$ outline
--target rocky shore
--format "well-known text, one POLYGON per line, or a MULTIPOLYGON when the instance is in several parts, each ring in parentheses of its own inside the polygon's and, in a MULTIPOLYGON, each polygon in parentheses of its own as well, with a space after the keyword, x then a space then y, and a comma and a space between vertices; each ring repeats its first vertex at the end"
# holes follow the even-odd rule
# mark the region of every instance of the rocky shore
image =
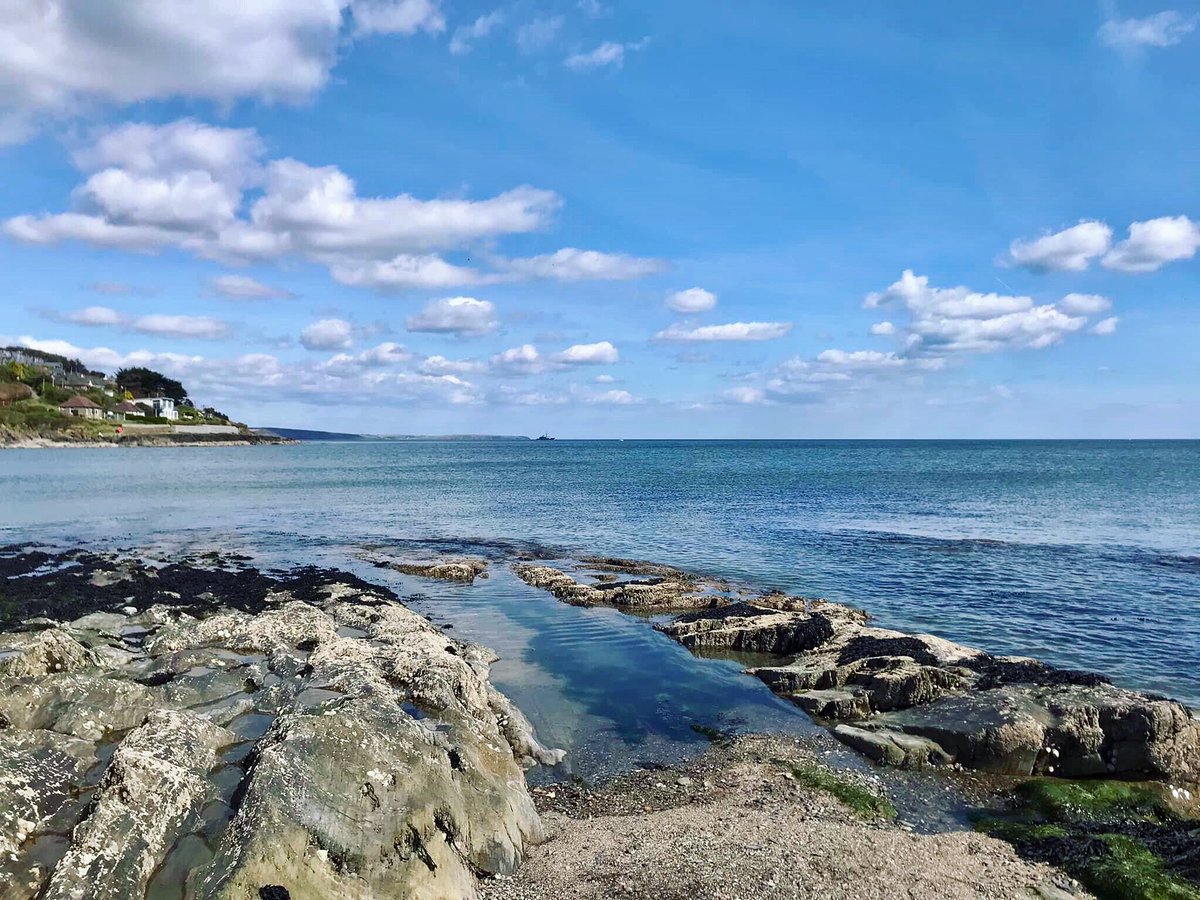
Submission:
POLYGON ((163 564, 101 554, 25 552, 2 552, 4 633, 0 637, 0 879, 4 900, 170 896, 206 898, 405 897, 445 900, 474 897, 477 876, 510 874, 543 831, 523 778, 522 765, 560 762, 563 753, 542 748, 522 714, 488 683, 489 650, 449 638, 386 591, 337 572, 310 570, 269 575, 222 557, 163 564))
POLYGON ((1179 702, 1116 687, 1103 675, 1059 669, 1031 659, 993 655, 931 636, 871 627, 863 612, 817 600, 806 607, 781 610, 769 597, 765 603, 745 602, 684 615, 655 627, 693 650, 758 650, 791 657, 786 663, 749 669, 775 692, 792 700, 821 721, 830 722, 837 737, 877 762, 910 768, 950 764, 1007 775, 1144 779, 1200 783, 1200 720, 1179 702))
POLYGON ((1103 675, 1059 669, 1033 659, 994 655, 933 636, 872 627, 868 613, 838 604, 775 593, 760 594, 660 564, 585 556, 570 566, 517 562, 512 569, 519 578, 570 605, 606 605, 638 612, 686 611, 654 627, 694 652, 750 652, 780 657, 780 664, 751 667, 752 674, 829 726, 840 740, 879 763, 910 768, 951 765, 1006 775, 1146 779, 1193 785, 1200 782, 1200 718, 1177 701, 1116 687, 1103 675))

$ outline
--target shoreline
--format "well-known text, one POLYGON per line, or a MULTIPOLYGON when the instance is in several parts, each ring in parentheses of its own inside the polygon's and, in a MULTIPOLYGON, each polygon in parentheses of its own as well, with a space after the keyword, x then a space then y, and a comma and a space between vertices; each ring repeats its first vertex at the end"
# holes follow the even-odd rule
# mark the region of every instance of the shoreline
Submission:
POLYGON ((118 449, 138 447, 162 448, 177 447, 211 447, 292 445, 300 443, 298 440, 284 439, 234 437, 223 439, 216 437, 206 440, 197 440, 193 437, 179 441, 163 440, 163 435, 154 437, 135 437, 110 441, 102 440, 60 441, 44 438, 26 438, 15 441, 0 442, 0 450, 65 449, 118 449))
MULTIPOLYGON (((577 779, 528 788, 524 777, 504 776, 507 809, 529 811, 503 824, 465 803, 461 778, 480 779, 492 751, 504 747, 502 768, 521 760, 555 766, 563 753, 540 746, 522 712, 485 681, 494 653, 454 639, 408 609, 394 591, 340 570, 307 568, 259 572, 248 558, 208 551, 144 561, 131 552, 0 548, 0 712, 15 728, 0 729, 0 742, 39 741, 85 740, 94 750, 71 744, 100 782, 88 787, 114 803, 139 791, 96 767, 105 743, 116 750, 191 741, 239 747, 237 790, 249 799, 227 820, 203 840, 221 852, 205 871, 298 890, 343 891, 342 874, 276 845, 279 835, 355 858, 356 877, 391 879, 398 864, 419 896, 497 900, 590 899, 625 894, 694 900, 738 895, 744 898, 962 896, 1089 897, 1075 877, 1096 888, 1094 824, 1029 822, 1035 810, 1012 793, 1031 783, 1075 791, 1066 779, 995 776, 978 799, 988 835, 961 829, 930 836, 898 823, 887 794, 903 782, 929 791, 929 803, 940 803, 936 769, 911 781, 898 770, 829 766, 828 750, 791 736, 709 734, 709 752, 689 762, 623 774, 595 788, 577 779), (364 795, 388 808, 412 808, 417 796, 437 807, 458 809, 453 822, 416 824, 415 842, 377 856, 366 833, 326 833, 292 809, 306 838, 264 811, 286 809, 286 796, 262 785, 258 764, 278 747, 310 747, 271 777, 284 778, 297 768, 335 786, 327 813, 358 821, 364 795), (341 784, 354 760, 307 728, 315 715, 355 730, 355 740, 371 747, 386 734, 420 734, 448 755, 449 781, 426 772, 432 788, 386 780, 389 767, 410 751, 390 744, 359 786, 341 784), (487 834, 524 835, 501 859, 471 856, 465 869, 455 869, 466 822, 473 841, 491 841, 487 834), (466 680, 431 705, 421 697, 424 672, 466 680), (386 684, 404 698, 392 719, 377 722, 374 695, 386 684), (493 728, 503 741, 484 754, 467 734, 493 728), (469 722, 450 714, 462 698, 474 696, 469 722), (455 872, 453 889, 437 893, 437 870, 455 872), (362 666, 378 667, 383 679, 362 680, 362 666), (245 869, 245 846, 259 856, 252 870, 245 869), (1056 844, 1047 845, 1040 829, 1053 827, 1056 844)), ((514 567, 521 578, 576 606, 620 597, 622 612, 656 610, 673 601, 692 611, 675 620, 692 624, 713 612, 711 589, 725 591, 740 604, 770 602, 770 615, 788 617, 789 630, 814 613, 809 602, 704 579, 661 564, 597 557, 575 560, 594 572, 594 581, 550 576, 519 554, 486 561, 435 554, 394 556, 375 549, 369 561, 414 578, 453 582, 466 590, 494 564, 514 567)), ((1104 827, 1121 840, 1141 840, 1162 860, 1192 830, 1160 786, 1096 780, 1141 803, 1133 832, 1125 806, 1104 827)), ((156 840, 159 865, 175 871, 171 848, 187 837, 187 815, 156 840)), ((182 760, 199 780, 189 802, 202 803, 213 768, 204 758, 182 760)), ((22 813, 37 835, 65 813, 48 799, 41 818, 22 813)), ((105 831, 95 837, 120 864, 128 849, 105 831)), ((91 853, 77 835, 62 848, 71 860, 91 853)), ((152 806, 164 799, 151 778, 140 801, 152 806)), ((1200 868, 1192 875, 1162 875, 1200 891, 1200 868)), ((22 789, 49 790, 54 781, 39 769, 28 769, 41 781, 22 789)))

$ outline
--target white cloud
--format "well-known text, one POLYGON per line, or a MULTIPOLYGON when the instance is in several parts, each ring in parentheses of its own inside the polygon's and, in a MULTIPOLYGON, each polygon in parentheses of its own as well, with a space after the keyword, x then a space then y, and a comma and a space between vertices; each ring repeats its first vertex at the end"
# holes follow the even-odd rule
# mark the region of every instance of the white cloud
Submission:
POLYGON ((135 318, 131 326, 133 330, 141 333, 184 338, 219 339, 227 336, 230 332, 229 323, 210 317, 182 315, 152 314, 135 318))
POLYGON ((403 254, 386 261, 361 261, 338 263, 331 268, 331 274, 338 282, 351 286, 368 287, 380 290, 436 289, 460 287, 483 284, 494 280, 475 270, 454 265, 435 255, 413 255, 403 254))
POLYGON ((716 307, 718 298, 714 293, 699 287, 694 287, 684 290, 678 291, 668 295, 666 302, 668 307, 678 312, 685 313, 696 313, 708 311, 716 307))
POLYGON ((851 351, 845 351, 838 349, 828 349, 818 354, 817 361, 837 367, 843 367, 855 369, 882 369, 899 367, 906 364, 906 360, 898 356, 894 353, 869 350, 851 351))
POLYGON ((562 16, 536 18, 517 29, 516 38, 517 46, 522 53, 531 54, 542 50, 555 41, 565 21, 562 16))
POLYGON ((405 34, 441 31, 445 26, 436 0, 263 0, 196 3, 191 0, 126 0, 99 5, 95 0, 11 0, 0 5, 0 138, 21 141, 34 133, 39 119, 84 112, 97 104, 125 104, 171 97, 200 98, 226 104, 244 98, 297 103, 326 85, 348 24, 357 36, 372 33, 405 34))
POLYGON ((1167 263, 1192 258, 1200 247, 1200 224, 1183 215, 1174 217, 1162 217, 1146 221, 1132 223, 1129 228, 1129 237, 1115 245, 1102 261, 1103 267, 1129 273, 1142 273, 1155 271, 1167 263))
POLYGON ((553 361, 568 365, 580 365, 611 364, 619 361, 619 352, 613 344, 607 341, 588 344, 579 344, 573 345, 553 356, 553 361))
POLYGON ((468 374, 482 371, 487 367, 477 360, 452 360, 440 355, 434 355, 426 358, 421 362, 419 367, 421 371, 427 374, 468 374))
POLYGON ((600 384, 608 384, 615 383, 617 379, 613 376, 608 374, 601 374, 594 377, 594 382, 600 384))
POLYGON ((1112 303, 1107 297, 1091 294, 1070 293, 1063 297, 1057 305, 1067 313, 1078 315, 1091 315, 1105 311, 1111 308, 1112 303))
POLYGON ((947 289, 931 287, 926 276, 918 276, 908 269, 899 280, 884 291, 868 295, 864 304, 868 309, 890 304, 901 305, 908 313, 909 355, 990 352, 1005 349, 1046 347, 1057 342, 1066 334, 1080 329, 1087 320, 1083 317, 1070 315, 1053 305, 1036 306, 1030 297, 975 292, 962 286, 947 289))
POLYGON ((884 322, 875 323, 870 326, 870 334, 877 336, 889 336, 895 334, 895 326, 889 321, 882 321, 884 322))
POLYGON ((564 60, 564 66, 575 71, 586 71, 608 66, 620 68, 624 65, 626 51, 640 49, 646 45, 647 41, 643 40, 629 43, 605 42, 590 51, 573 54, 564 60))
POLYGON ((676 324, 656 334, 655 339, 660 340, 706 342, 713 341, 761 341, 782 338, 792 330, 792 323, 774 322, 736 322, 727 324, 703 326, 692 328, 676 324))
POLYGON ((372 34, 393 34, 412 35, 419 31, 439 33, 445 30, 445 21, 440 9, 438 0, 350 0, 349 6, 354 22, 354 33, 360 36, 372 34))
POLYGON ((451 297, 429 302, 421 312, 407 319, 407 329, 411 332, 453 333, 462 335, 483 334, 493 330, 498 326, 494 303, 469 297, 451 297))
POLYGON ((518 347, 511 348, 493 355, 489 361, 492 368, 498 371, 516 374, 533 374, 541 371, 545 368, 545 364, 537 348, 531 344, 525 344, 518 347))
POLYGON ((619 389, 615 389, 597 394, 587 396, 584 401, 590 404, 613 405, 629 405, 637 402, 636 398, 628 391, 619 389))
POLYGON ((567 282, 586 280, 625 280, 641 278, 664 271, 667 267, 666 262, 660 259, 640 258, 622 254, 613 254, 575 248, 563 248, 554 253, 526 258, 499 260, 497 264, 506 272, 524 278, 549 279, 567 282))
POLYGON ((212 290, 221 295, 232 299, 286 299, 295 296, 289 291, 284 289, 272 287, 247 276, 228 274, 212 278, 211 285, 212 290))
POLYGON ((61 317, 66 321, 76 324, 88 326, 118 326, 124 324, 126 320, 122 314, 110 308, 101 306, 92 306, 66 313, 61 317))
POLYGON ((338 319, 323 319, 309 325, 302 331, 300 339, 303 346, 311 350, 342 350, 351 346, 353 337, 353 329, 349 322, 338 319))
POLYGON ((1175 10, 1168 10, 1144 18, 1110 19, 1103 23, 1098 32, 1101 42, 1109 46, 1124 50, 1132 50, 1147 47, 1162 48, 1177 45, 1197 27, 1197 16, 1185 16, 1175 10))
POLYGON ((766 392, 761 388, 746 386, 739 386, 724 391, 722 395, 726 400, 745 405, 760 405, 768 402, 766 392))
POLYGON ((1099 336, 1106 336, 1115 333, 1120 318, 1115 316, 1103 319, 1096 323, 1091 329, 1092 333, 1099 336))
POLYGON ((296 256, 327 267, 335 280, 348 285, 388 290, 441 289, 536 278, 570 281, 638 278, 666 269, 665 261, 573 248, 528 258, 508 259, 485 252, 476 253, 495 268, 490 272, 449 262, 442 253, 490 245, 501 237, 544 230, 562 202, 556 193, 523 185, 481 201, 454 197, 425 200, 408 195, 361 197, 353 180, 335 166, 314 167, 290 158, 262 162, 262 144, 251 130, 218 128, 184 120, 163 126, 127 125, 103 134, 92 145, 75 153, 75 161, 88 176, 73 195, 77 208, 62 213, 18 216, 3 222, 3 232, 14 240, 34 244, 80 241, 102 247, 152 254, 173 247, 209 259, 230 263, 269 262, 296 256))
POLYGON ((464 55, 470 53, 473 49, 475 42, 486 37, 498 26, 503 23, 504 17, 502 10, 496 10, 490 13, 479 16, 470 25, 462 26, 456 29, 449 45, 450 52, 455 55, 464 55))
POLYGON ((1082 271, 1088 268, 1091 260, 1102 255, 1108 250, 1112 236, 1112 229, 1101 221, 1086 220, 1061 231, 1030 240, 1019 239, 1012 242, 1007 256, 1000 259, 1000 263, 1026 268, 1036 272, 1063 271, 1082 271))

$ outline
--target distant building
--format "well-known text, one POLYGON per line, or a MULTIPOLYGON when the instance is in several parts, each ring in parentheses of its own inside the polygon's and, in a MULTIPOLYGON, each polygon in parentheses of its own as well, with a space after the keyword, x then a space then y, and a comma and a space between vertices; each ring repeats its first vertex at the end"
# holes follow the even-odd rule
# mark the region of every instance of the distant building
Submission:
POLYGON ((58 406, 60 412, 69 416, 91 419, 100 419, 103 415, 103 408, 86 397, 77 394, 58 406))
POLYGON ((152 398, 140 398, 135 401, 138 405, 147 409, 149 415, 170 420, 177 420, 179 416, 174 399, 166 397, 154 397, 152 398))
POLYGON ((67 389, 81 390, 98 389, 112 394, 116 384, 110 379, 101 376, 83 373, 63 373, 55 376, 56 384, 67 389))
POLYGON ((114 417, 119 419, 138 418, 144 418, 146 414, 146 409, 131 401, 122 401, 113 408, 114 417))

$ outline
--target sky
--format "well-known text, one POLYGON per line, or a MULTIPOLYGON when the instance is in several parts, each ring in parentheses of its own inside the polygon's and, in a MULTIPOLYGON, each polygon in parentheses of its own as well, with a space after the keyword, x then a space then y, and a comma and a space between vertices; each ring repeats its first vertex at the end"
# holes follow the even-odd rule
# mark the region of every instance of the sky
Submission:
POLYGON ((493 433, 605 438, 775 438, 1200 437, 1200 3, 871 2, 630 3, 623 0, 208 0, 9 0, 0 12, 0 341, 64 353, 103 371, 142 364, 182 380, 195 401, 254 425, 376 433, 493 433))

